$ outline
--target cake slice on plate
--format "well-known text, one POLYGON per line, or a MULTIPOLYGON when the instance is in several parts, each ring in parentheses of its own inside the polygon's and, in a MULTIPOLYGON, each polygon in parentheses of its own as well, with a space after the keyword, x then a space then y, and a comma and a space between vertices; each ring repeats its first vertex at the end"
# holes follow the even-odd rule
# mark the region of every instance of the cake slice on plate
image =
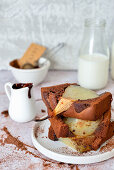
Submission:
POLYGON ((67 84, 69 83, 55 86, 47 87, 43 87, 41 90, 42 98, 47 107, 50 118, 49 118, 51 125, 49 129, 48 137, 52 140, 58 140, 75 149, 79 151, 80 152, 84 152, 98 149, 102 143, 106 141, 109 137, 106 136, 108 136, 108 132, 110 129, 112 135, 110 137, 113 135, 113 130, 114 126, 110 126, 111 110, 111 105, 112 97, 111 93, 107 92, 103 93, 104 94, 99 95, 94 91, 83 88, 76 84, 67 84))
POLYGON ((71 117, 85 120, 89 120, 94 121, 100 118, 103 114, 105 112, 110 109, 112 98, 112 96, 110 92, 106 92, 102 94, 99 95, 96 93, 94 91, 83 88, 76 84, 64 84, 55 86, 47 87, 43 87, 41 90, 42 98, 47 107, 48 108, 52 111, 48 113, 51 115, 49 116, 55 116, 62 113, 63 116, 67 117, 71 117))

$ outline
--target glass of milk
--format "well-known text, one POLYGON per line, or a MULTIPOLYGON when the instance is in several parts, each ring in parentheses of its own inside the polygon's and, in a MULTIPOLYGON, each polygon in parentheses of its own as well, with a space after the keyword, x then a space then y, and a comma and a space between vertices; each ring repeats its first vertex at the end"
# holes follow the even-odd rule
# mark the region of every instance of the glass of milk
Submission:
POLYGON ((106 26, 105 20, 95 19, 86 19, 85 22, 85 26, 83 38, 80 50, 80 54, 78 66, 78 81, 81 86, 90 89, 100 89, 105 87, 108 81, 109 65, 109 49, 106 42, 105 33, 105 24, 106 26))

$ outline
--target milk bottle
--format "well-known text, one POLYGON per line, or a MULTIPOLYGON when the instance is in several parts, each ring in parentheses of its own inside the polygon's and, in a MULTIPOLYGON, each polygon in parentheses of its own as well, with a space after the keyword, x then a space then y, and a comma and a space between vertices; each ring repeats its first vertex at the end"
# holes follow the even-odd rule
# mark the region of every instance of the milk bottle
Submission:
POLYGON ((114 81, 114 40, 112 46, 111 59, 111 76, 114 81))
POLYGON ((87 19, 85 22, 85 29, 82 43, 80 51, 80 55, 78 65, 78 81, 81 86, 90 89, 100 89, 105 87, 108 81, 109 63, 109 50, 106 44, 105 36, 104 31, 105 25, 105 21, 103 20, 95 20, 87 19))

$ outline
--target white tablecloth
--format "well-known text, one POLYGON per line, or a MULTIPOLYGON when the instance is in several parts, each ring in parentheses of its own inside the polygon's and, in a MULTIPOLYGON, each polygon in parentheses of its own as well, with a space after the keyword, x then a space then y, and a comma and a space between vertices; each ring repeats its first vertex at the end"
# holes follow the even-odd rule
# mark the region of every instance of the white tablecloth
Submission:
MULTIPOLYGON (((70 169, 89 170, 113 170, 114 168, 114 158, 109 159, 109 160, 98 163, 87 165, 72 165, 60 163, 58 163, 52 160, 50 160, 46 158, 37 151, 34 147, 31 140, 31 129, 34 124, 34 122, 24 123, 19 124, 11 120, 9 116, 5 117, 4 115, 0 114, 0 170, 7 170, 11 169, 12 170, 16 169, 21 170, 25 170, 50 169, 62 169, 66 170, 70 169), (19 147, 16 141, 14 146, 11 142, 10 139, 11 138, 15 139, 15 137, 19 139, 19 140, 23 142, 22 145, 25 144, 23 149, 19 149, 20 145, 19 147), (6 127, 8 131, 6 133, 2 128, 6 127), (3 144, 5 139, 5 144, 3 144), (10 132, 10 136, 9 134, 8 132, 10 132)), ((62 83, 71 82, 71 83, 76 82, 77 82, 77 73, 74 71, 50 71, 44 82, 38 86, 34 88, 34 94, 36 99, 41 99, 40 88, 43 86, 47 86, 54 85, 62 83)), ((4 84, 9 81, 13 83, 15 82, 15 80, 12 75, 10 71, 0 71, 0 112, 8 109, 8 106, 9 102, 4 90, 4 84)), ((110 91, 113 95, 114 97, 114 81, 110 80, 106 88, 100 91, 110 91)), ((114 100, 112 103, 112 110, 114 107, 114 100)), ((112 112, 112 116, 114 116, 114 112, 112 112)))

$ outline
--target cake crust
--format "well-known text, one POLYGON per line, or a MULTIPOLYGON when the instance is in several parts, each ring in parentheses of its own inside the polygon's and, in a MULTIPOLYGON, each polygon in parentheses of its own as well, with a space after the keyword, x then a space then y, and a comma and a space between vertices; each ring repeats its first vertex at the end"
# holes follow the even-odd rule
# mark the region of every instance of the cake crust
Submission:
POLYGON ((68 125, 64 123, 64 122, 60 116, 54 116, 56 117, 49 118, 50 124, 51 122, 51 127, 52 127, 57 138, 64 137, 73 137, 74 135, 70 132, 69 127, 68 125))
POLYGON ((49 139, 54 141, 58 141, 58 139, 55 134, 53 129, 51 125, 49 128, 48 135, 48 137, 49 139))

